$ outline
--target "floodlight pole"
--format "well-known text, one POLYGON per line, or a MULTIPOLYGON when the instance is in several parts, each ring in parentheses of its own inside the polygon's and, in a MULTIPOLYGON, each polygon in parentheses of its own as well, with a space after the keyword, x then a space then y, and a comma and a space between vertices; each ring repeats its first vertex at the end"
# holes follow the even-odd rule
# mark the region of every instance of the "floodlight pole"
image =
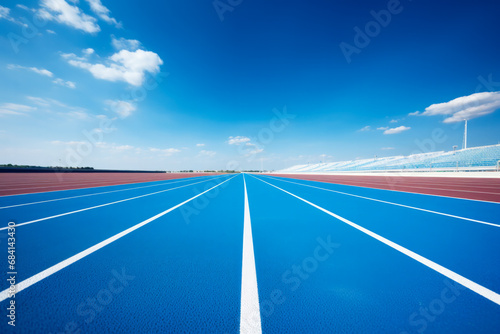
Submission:
POLYGON ((465 119, 464 137, 463 142, 463 149, 466 149, 467 147, 467 119, 465 119))

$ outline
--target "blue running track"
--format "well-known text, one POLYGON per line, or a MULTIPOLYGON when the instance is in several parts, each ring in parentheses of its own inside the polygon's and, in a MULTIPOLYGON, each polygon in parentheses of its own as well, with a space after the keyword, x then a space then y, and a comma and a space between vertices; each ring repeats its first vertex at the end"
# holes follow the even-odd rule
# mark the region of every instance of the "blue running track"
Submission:
POLYGON ((0 333, 367 333, 500 333, 500 204, 496 203, 374 189, 252 174, 234 174, 0 197, 0 266, 3 278, 0 283, 0 333), (15 271, 10 270, 8 262, 9 222, 15 222, 15 271), (15 326, 9 325, 9 306, 15 300, 15 326), (8 277, 15 277, 15 295, 10 294, 8 277))

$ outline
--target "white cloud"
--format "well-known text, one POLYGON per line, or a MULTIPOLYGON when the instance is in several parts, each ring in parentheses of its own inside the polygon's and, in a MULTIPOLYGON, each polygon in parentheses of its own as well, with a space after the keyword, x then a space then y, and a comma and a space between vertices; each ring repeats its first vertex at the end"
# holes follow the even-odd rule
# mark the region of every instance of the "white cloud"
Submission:
POLYGON ((85 56, 89 56, 95 52, 94 49, 90 48, 85 48, 87 49, 83 49, 82 51, 85 56))
POLYGON ((158 73, 163 62, 157 54, 151 51, 137 50, 133 52, 126 50, 122 50, 109 57, 106 64, 97 63, 93 64, 84 59, 73 54, 62 54, 63 58, 67 59, 68 63, 73 66, 88 70, 95 78, 114 82, 119 81, 123 81, 135 86, 139 86, 145 81, 145 73, 148 72, 153 74, 158 73))
POLYGON ((416 116, 420 114, 420 112, 418 111, 414 111, 416 112, 409 113, 408 116, 416 116))
MULTIPOLYGON (((105 150, 107 154, 108 153, 122 153, 126 151, 130 151, 136 149, 136 147, 129 145, 122 145, 100 141, 94 143, 95 147, 101 150, 105 150)), ((83 141, 65 141, 55 140, 50 142, 51 144, 56 145, 72 146, 87 145, 89 144, 89 142, 83 141)))
POLYGON ((92 11, 100 18, 106 22, 110 24, 114 24, 117 28, 121 28, 122 24, 118 22, 117 21, 116 19, 111 17, 110 14, 111 11, 101 3, 101 0, 86 0, 89 4, 91 8, 92 11))
POLYGON ((70 4, 64 0, 41 0, 41 8, 38 12, 38 15, 47 20, 55 21, 72 27, 79 30, 89 33, 96 33, 100 31, 100 28, 95 18, 84 13, 77 7, 70 4))
POLYGON ((319 159, 320 157, 321 161, 326 162, 328 160, 334 159, 333 158, 333 156, 325 154, 321 154, 320 156, 319 154, 319 159))
POLYGON ((460 122, 466 119, 468 120, 493 113, 495 110, 500 109, 500 92, 484 92, 480 93, 477 93, 467 96, 460 97, 444 103, 434 104, 426 108, 424 112, 420 113, 418 111, 414 113, 410 113, 410 115, 431 116, 441 115, 448 116, 443 122, 446 123, 451 123, 460 122))
POLYGON ((116 39, 113 35, 112 38, 112 46, 117 50, 125 50, 134 51, 138 49, 141 45, 141 44, 138 40, 130 39, 126 39, 122 37, 118 39, 116 39))
POLYGON ((199 143, 195 145, 198 147, 203 147, 206 145, 203 143, 199 143))
POLYGON ((48 29, 45 31, 50 34, 56 34, 56 32, 52 30, 48 29))
POLYGON ((111 107, 112 111, 119 115, 120 118, 125 118, 131 115, 133 111, 135 111, 137 108, 135 104, 131 102, 119 100, 106 100, 105 103, 111 107))
POLYGON ((378 127, 377 130, 385 130, 389 129, 389 127, 378 127))
POLYGON ((163 156, 170 156, 176 153, 181 152, 181 150, 174 148, 161 149, 155 148, 149 148, 150 151, 155 153, 159 153, 163 156))
POLYGON ((24 10, 29 11, 33 11, 33 10, 26 6, 21 4, 17 4, 16 7, 17 7, 24 10))
POLYGON ((199 152, 199 156, 212 157, 216 155, 216 152, 215 151, 203 150, 199 152))
POLYGON ((10 8, 4 7, 0 5, 0 19, 4 19, 16 24, 18 24, 25 27, 28 27, 28 25, 14 18, 10 15, 10 8))
POLYGON ((114 153, 122 153, 120 152, 136 149, 134 146, 128 145, 120 145, 113 143, 101 142, 97 142, 96 145, 99 149, 110 151, 114 153))
POLYGON ((84 145, 88 143, 84 141, 65 141, 56 140, 49 142, 54 145, 66 145, 70 146, 79 145, 84 145))
POLYGON ((393 150, 396 148, 392 147, 382 147, 381 150, 393 150))
POLYGON ((260 148, 254 145, 253 144, 254 148, 248 151, 246 151, 246 155, 254 155, 262 152, 265 150, 262 148, 260 148))
POLYGON ((41 107, 41 111, 42 110, 49 113, 55 113, 62 116, 67 117, 74 118, 80 120, 86 120, 90 119, 94 116, 88 113, 86 109, 79 107, 70 106, 57 100, 49 98, 44 98, 29 96, 25 96, 28 100, 41 107))
POLYGON ((251 139, 247 137, 243 136, 230 136, 228 139, 227 143, 230 145, 235 145, 239 146, 242 145, 244 146, 239 148, 242 150, 238 152, 244 155, 245 156, 249 156, 254 155, 260 153, 264 151, 264 149, 251 142, 251 139))
POLYGON ((75 87, 76 89, 76 85, 75 83, 70 81, 66 81, 62 79, 58 78, 57 77, 54 81, 53 79, 53 83, 70 88, 74 89, 75 87))
POLYGON ((53 73, 47 70, 42 68, 30 67, 21 66, 21 65, 10 64, 6 66, 8 67, 7 68, 11 70, 16 69, 22 69, 29 70, 40 75, 46 76, 49 77, 53 77, 53 73))
POLYGON ((360 132, 370 131, 371 130, 371 126, 366 126, 358 130, 360 132))
POLYGON ((3 115, 25 115, 26 112, 32 111, 37 109, 34 107, 20 104, 8 103, 4 103, 0 105, 0 116, 3 115))
POLYGON ((392 128, 388 129, 384 131, 384 134, 387 135, 394 134, 398 134, 400 133, 411 129, 411 127, 402 126, 398 126, 400 127, 392 128))
POLYGON ((232 137, 234 136, 230 136, 228 139, 228 144, 233 145, 239 145, 241 144, 250 142, 251 139, 247 137, 242 136, 238 136, 232 137))
POLYGON ((84 111, 73 110, 71 111, 65 112, 63 115, 80 120, 86 120, 90 118, 89 114, 88 113, 84 111))
POLYGON ((0 5, 0 19, 6 19, 10 21, 14 19, 10 16, 10 8, 4 7, 0 5))
POLYGON ((51 101, 48 99, 46 99, 38 97, 27 96, 27 99, 40 106, 44 106, 45 107, 50 106, 52 101, 51 101))
MULTIPOLYGON (((27 67, 19 65, 10 64, 6 67, 11 70, 16 69, 22 69, 31 71, 40 75, 50 77, 50 78, 54 77, 54 75, 51 71, 41 68, 31 67, 27 67)), ((76 88, 76 84, 74 82, 70 81, 66 81, 60 78, 54 78, 53 83, 73 89, 76 88)))
POLYGON ((5 7, 1 6, 0 7, 0 18, 5 18, 9 16, 10 14, 10 8, 5 7))
POLYGON ((392 123, 396 123, 399 121, 395 119, 393 119, 389 122, 392 123))

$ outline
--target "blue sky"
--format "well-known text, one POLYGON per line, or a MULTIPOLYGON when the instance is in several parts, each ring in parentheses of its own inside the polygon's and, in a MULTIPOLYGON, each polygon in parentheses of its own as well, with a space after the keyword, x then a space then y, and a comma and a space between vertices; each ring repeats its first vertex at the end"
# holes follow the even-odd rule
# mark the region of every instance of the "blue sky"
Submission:
POLYGON ((0 163, 76 166, 130 169, 281 169, 295 164, 334 161, 451 149, 462 145, 463 119, 469 119, 469 147, 500 143, 500 74, 498 57, 500 22, 497 18, 500 7, 495 1, 462 2, 417 0, 363 1, 260 1, 221 0, 188 1, 39 0, 3 2, 0 9, 0 163))

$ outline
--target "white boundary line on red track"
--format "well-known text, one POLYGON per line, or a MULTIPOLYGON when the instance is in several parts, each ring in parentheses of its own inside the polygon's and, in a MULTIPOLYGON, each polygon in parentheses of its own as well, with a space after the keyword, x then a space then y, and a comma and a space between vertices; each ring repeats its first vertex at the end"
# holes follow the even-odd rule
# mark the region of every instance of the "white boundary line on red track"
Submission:
POLYGON ((343 183, 313 180, 304 179, 287 177, 279 176, 272 176, 268 174, 259 176, 265 176, 274 178, 285 179, 289 179, 305 181, 314 182, 333 184, 344 186, 373 189, 380 190, 405 193, 421 195, 439 197, 456 199, 470 201, 483 202, 487 203, 500 204, 500 202, 481 200, 468 198, 440 195, 410 191, 397 190, 393 189, 377 188, 370 186, 343 184, 343 183))
POLYGON ((258 178, 254 176, 257 180, 265 183, 286 193, 312 206, 358 230, 413 259, 456 282, 499 305, 500 305, 500 294, 497 293, 470 280, 436 263, 416 253, 393 242, 369 230, 346 219, 309 201, 274 185, 258 178))
MULTIPOLYGON (((177 187, 146 194, 120 200, 102 204, 77 210, 51 216, 33 220, 26 222, 17 224, 14 226, 18 227, 38 222, 51 219, 60 217, 72 214, 86 211, 115 204, 124 202, 144 197, 161 193, 193 185, 200 183, 207 182, 211 180, 205 180, 177 187)), ((4 227, 1 227, 0 230, 5 230, 9 228, 8 226, 4 227)))
MULTIPOLYGON (((403 180, 404 183, 393 182, 392 185, 395 186, 406 186, 410 187, 431 185, 434 186, 445 186, 443 187, 452 186, 456 187, 479 188, 486 188, 495 190, 499 190, 499 186, 483 185, 485 184, 477 185, 477 182, 482 180, 480 179, 473 179, 476 183, 472 182, 462 183, 454 183, 454 184, 439 182, 436 180, 422 180, 417 178, 403 180)), ((381 185, 388 185, 390 182, 379 180, 362 180, 362 176, 358 177, 346 178, 338 178, 332 177, 332 180, 339 182, 366 183, 381 185)), ((374 176, 374 178, 385 179, 391 179, 391 177, 378 176, 374 176)), ((326 175, 320 175, 304 174, 312 177, 323 177, 326 175)), ((275 177, 285 177, 284 174, 272 175, 275 177)), ((392 177, 396 181, 403 181, 396 177, 392 177)), ((294 176, 298 177, 299 175, 295 174, 294 176)), ((453 189, 459 191, 462 189, 453 189)), ((448 181, 456 181, 452 180, 448 179, 448 181)), ((500 180, 493 179, 496 181, 500 181, 500 180)), ((445 187, 444 190, 449 190, 445 187)), ((435 188, 438 189, 442 189, 444 188, 435 188)), ((500 193, 493 193, 496 194, 500 194, 500 193)))
MULTIPOLYGON (((0 198, 5 197, 17 196, 30 195, 48 193, 64 191, 80 190, 85 189, 97 188, 106 187, 117 186, 133 184, 148 183, 152 182, 165 181, 169 181, 167 180, 154 180, 152 181, 144 181, 124 183, 113 184, 98 186, 93 186, 77 188, 66 189, 54 190, 47 191, 31 192, 18 194, 4 195, 0 195, 0 198)), ((206 176, 208 175, 203 175, 201 176, 197 176, 187 177, 190 178, 197 178, 206 176)), ((172 180, 177 180, 175 179, 169 179, 172 180)), ((226 174, 221 174, 224 175, 226 174)))
POLYGON ((243 173, 244 193, 244 224, 243 245, 242 268, 240 324, 240 334, 258 334, 262 333, 259 301, 257 279, 254 252, 252 233, 251 220, 248 199, 247 189, 244 175, 243 173))
MULTIPOLYGON (((80 195, 68 197, 52 199, 48 200, 33 202, 24 203, 12 205, 8 206, 0 207, 0 210, 10 208, 23 206, 50 202, 69 199, 93 196, 97 195, 113 193, 118 192, 145 188, 158 186, 174 184, 176 183, 189 181, 192 178, 188 178, 184 179, 172 179, 177 181, 150 185, 132 188, 122 189, 115 190, 95 193, 80 195)), ((160 181, 152 181, 155 182, 162 182, 160 181)), ((88 187, 83 189, 89 189, 88 187)), ((212 179, 216 179, 216 177, 212 179)), ((73 189, 76 190, 78 189, 73 189)))
MULTIPOLYGON (((43 189, 50 188, 55 188, 63 186, 77 187, 73 189, 80 189, 78 187, 82 186, 82 188, 89 188, 101 186, 105 186, 111 181, 104 181, 87 182, 83 183, 79 182, 78 183, 70 182, 63 182, 59 184, 55 184, 53 183, 49 185, 29 187, 21 188, 17 187, 5 189, 0 189, 0 192, 10 191, 17 190, 43 189)), ((130 184, 137 183, 141 183, 141 180, 131 180, 130 184)), ((46 192, 42 190, 37 192, 46 192)), ((162 180, 155 180, 158 181, 164 181, 162 180)), ((149 182, 155 182, 154 180, 149 182)), ((115 185, 114 183, 110 185, 115 185)))
MULTIPOLYGON (((474 219, 445 213, 411 206, 392 202, 377 199, 343 192, 325 188, 318 187, 310 185, 284 180, 279 179, 276 181, 281 181, 299 185, 318 189, 345 195, 359 198, 378 202, 393 205, 411 209, 440 215, 458 219, 474 222, 491 226, 500 227, 500 225, 492 223, 474 219)), ((272 179, 276 180, 275 178, 272 179)))
MULTIPOLYGON (((85 257, 132 232, 149 223, 159 218, 183 205, 219 186, 235 177, 234 176, 201 193, 186 200, 156 215, 121 232, 73 256, 54 265, 31 277, 22 281, 15 286, 16 294, 23 290, 61 270, 68 266, 85 257)), ((8 298, 9 298, 9 289, 0 292, 0 302, 8 298)))

